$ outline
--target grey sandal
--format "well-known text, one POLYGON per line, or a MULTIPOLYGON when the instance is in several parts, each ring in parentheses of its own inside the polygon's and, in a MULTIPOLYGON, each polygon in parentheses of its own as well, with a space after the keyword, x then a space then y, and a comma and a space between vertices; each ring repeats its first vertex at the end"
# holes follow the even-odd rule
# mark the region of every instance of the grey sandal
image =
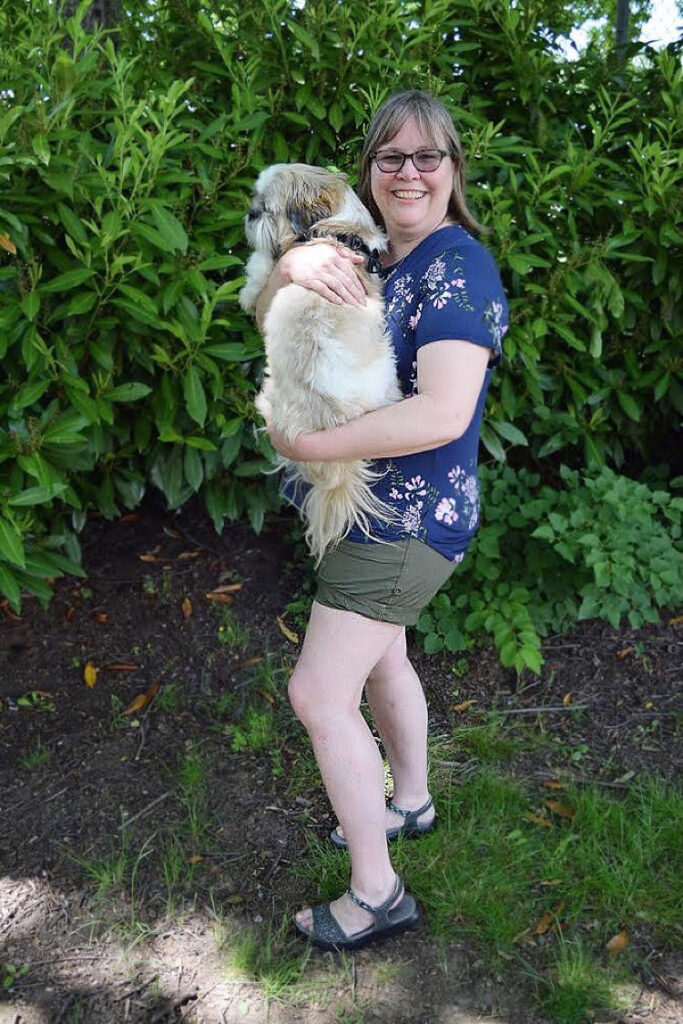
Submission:
POLYGON ((310 932, 295 921, 295 926, 298 933, 317 947, 326 950, 356 950, 370 942, 406 931, 416 927, 420 923, 421 915, 419 905, 413 897, 405 892, 402 879, 397 875, 394 889, 390 896, 379 906, 373 907, 361 899, 349 888, 348 893, 352 901, 358 906, 374 915, 373 923, 361 931, 348 936, 343 930, 331 911, 329 902, 322 903, 313 907, 313 926, 310 932))
MULTIPOLYGON (((426 825, 418 825, 418 819, 434 805, 431 795, 426 803, 415 811, 408 811, 398 807, 391 801, 386 804, 389 809, 401 815, 404 819, 403 825, 386 829, 387 842, 391 842, 400 837, 415 838, 428 834, 436 827, 436 817, 426 825)), ((329 839, 337 848, 344 849, 348 847, 347 841, 334 829, 330 834, 329 839)))

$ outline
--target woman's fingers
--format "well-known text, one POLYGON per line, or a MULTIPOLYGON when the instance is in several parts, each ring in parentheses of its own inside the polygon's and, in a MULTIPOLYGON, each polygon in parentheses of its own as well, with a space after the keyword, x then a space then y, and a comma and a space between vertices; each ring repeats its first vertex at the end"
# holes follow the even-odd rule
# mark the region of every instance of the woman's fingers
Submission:
POLYGON ((294 247, 284 256, 281 263, 289 281, 310 289, 336 304, 348 304, 354 306, 365 306, 366 295, 364 287, 354 268, 364 262, 364 258, 361 254, 347 248, 322 242, 294 247))

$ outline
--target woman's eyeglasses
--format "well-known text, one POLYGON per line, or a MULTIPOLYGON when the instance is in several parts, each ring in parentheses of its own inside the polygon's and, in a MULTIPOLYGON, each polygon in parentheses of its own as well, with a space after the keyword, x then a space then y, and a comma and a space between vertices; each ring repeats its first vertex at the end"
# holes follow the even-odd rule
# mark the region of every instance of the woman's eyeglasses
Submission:
POLYGON ((417 171, 426 173, 434 171, 440 166, 444 157, 453 155, 447 151, 436 149, 424 149, 411 153, 403 153, 396 151, 391 151, 376 153, 372 157, 380 171, 387 173, 397 173, 402 169, 407 159, 411 159, 414 167, 417 171))

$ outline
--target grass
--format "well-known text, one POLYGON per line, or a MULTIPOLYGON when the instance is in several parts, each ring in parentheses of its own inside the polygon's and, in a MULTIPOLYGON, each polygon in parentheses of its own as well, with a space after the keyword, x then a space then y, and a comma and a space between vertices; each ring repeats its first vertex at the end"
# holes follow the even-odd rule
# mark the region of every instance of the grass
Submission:
POLYGON ((33 749, 23 756, 20 760, 20 764, 26 771, 31 771, 45 764, 50 759, 51 753, 50 748, 43 745, 39 737, 33 749))
MULTIPOLYGON (((556 1024, 580 1024, 596 1012, 617 1006, 622 985, 639 960, 639 934, 650 943, 682 944, 683 936, 679 915, 683 899, 680 840, 683 829, 683 800, 680 791, 654 778, 614 796, 593 785, 556 792, 526 786, 488 763, 492 752, 506 756, 509 751, 484 730, 475 734, 474 746, 481 758, 479 770, 463 785, 435 780, 433 788, 441 825, 417 844, 406 841, 392 847, 394 866, 423 905, 430 930, 441 942, 466 941, 497 976, 512 962, 531 978, 539 1009, 556 1024), (605 944, 625 926, 632 942, 618 957, 609 958, 605 944), (554 798, 575 813, 571 821, 552 813, 543 801, 554 798), (529 814, 547 820, 547 827, 526 818, 529 814), (546 931, 540 923, 547 913, 553 915, 546 931)), ((311 841, 308 859, 294 869, 316 884, 319 899, 334 898, 348 885, 348 860, 325 842, 311 841)))

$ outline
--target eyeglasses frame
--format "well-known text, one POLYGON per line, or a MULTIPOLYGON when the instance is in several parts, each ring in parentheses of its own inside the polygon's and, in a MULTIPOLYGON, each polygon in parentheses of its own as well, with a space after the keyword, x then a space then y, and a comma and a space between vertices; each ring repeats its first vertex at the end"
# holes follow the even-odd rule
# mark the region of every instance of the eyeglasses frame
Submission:
POLYGON ((410 159, 413 164, 414 169, 419 173, 432 173, 439 169, 445 156, 453 158, 456 155, 452 152, 436 148, 431 149, 423 148, 411 153, 401 153, 398 151, 394 151, 395 155, 401 155, 403 159, 399 167, 393 170, 387 171, 383 170, 379 165, 377 158, 379 151, 375 151, 371 156, 369 160, 374 161, 379 171, 385 174, 396 174, 403 170, 406 160, 410 159), (419 152, 425 152, 438 153, 440 157, 439 163, 431 171, 422 171, 416 167, 413 159, 419 152))

